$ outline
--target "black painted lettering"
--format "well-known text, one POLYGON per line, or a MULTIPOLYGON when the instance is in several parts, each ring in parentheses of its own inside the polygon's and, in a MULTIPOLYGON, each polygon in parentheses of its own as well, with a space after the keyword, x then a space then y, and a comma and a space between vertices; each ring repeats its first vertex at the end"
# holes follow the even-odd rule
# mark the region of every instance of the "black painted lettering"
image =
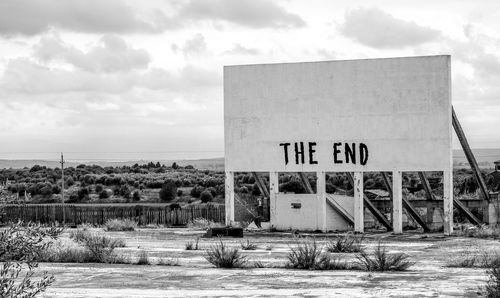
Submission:
POLYGON ((368 159, 369 153, 368 155, 368 150, 367 145, 363 144, 365 143, 360 143, 359 147, 360 153, 360 164, 362 165, 366 165, 368 159))
POLYGON ((283 146, 284 150, 285 164, 286 165, 287 165, 289 161, 288 154, 288 145, 289 147, 290 143, 280 143, 279 146, 283 146))
POLYGON ((300 143, 295 142, 295 158, 296 164, 299 164, 299 154, 300 156, 301 164, 304 164, 305 162, 304 146, 303 142, 298 142, 300 143), (299 151, 298 144, 300 144, 300 149, 299 151))
POLYGON ((316 152, 315 148, 316 144, 316 142, 309 142, 309 163, 312 164, 318 164, 318 162, 314 160, 314 153, 316 152))
POLYGON ((341 153, 341 150, 337 148, 343 144, 340 142, 338 142, 333 144, 333 151, 334 163, 338 164, 342 164, 343 163, 341 159, 340 161, 338 158, 338 154, 341 153))
POLYGON ((356 164, 356 159, 355 150, 356 144, 354 143, 352 143, 352 147, 350 147, 348 143, 345 143, 345 162, 348 163, 352 162, 352 164, 356 164))

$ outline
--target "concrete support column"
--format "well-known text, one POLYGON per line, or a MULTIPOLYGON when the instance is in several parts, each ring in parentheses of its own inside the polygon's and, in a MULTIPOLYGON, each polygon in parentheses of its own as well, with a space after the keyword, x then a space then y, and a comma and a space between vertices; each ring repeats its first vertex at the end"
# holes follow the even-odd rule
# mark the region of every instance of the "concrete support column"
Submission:
POLYGON ((234 216, 234 172, 230 172, 226 171, 225 174, 225 224, 227 225, 231 225, 234 221, 235 217, 234 216))
POLYGON ((325 172, 318 172, 316 173, 317 177, 317 182, 316 186, 317 190, 317 229, 326 232, 326 189, 325 172))
POLYGON ((452 174, 451 170, 445 170, 443 173, 443 217, 444 235, 450 235, 453 231, 453 187, 452 174))
POLYGON ((392 196, 393 208, 392 212, 393 216, 392 215, 393 222, 392 220, 393 231, 396 235, 402 233, 403 218, 402 217, 402 172, 400 171, 392 171, 392 188, 393 192, 392 196))
POLYGON ((363 172, 354 172, 353 178, 354 182, 354 231, 362 233, 364 232, 364 200, 363 177, 363 172))
POLYGON ((278 172, 270 172, 269 174, 270 190, 269 188, 270 194, 270 220, 271 226, 276 226, 277 196, 279 192, 279 181, 278 176, 279 178, 278 172))

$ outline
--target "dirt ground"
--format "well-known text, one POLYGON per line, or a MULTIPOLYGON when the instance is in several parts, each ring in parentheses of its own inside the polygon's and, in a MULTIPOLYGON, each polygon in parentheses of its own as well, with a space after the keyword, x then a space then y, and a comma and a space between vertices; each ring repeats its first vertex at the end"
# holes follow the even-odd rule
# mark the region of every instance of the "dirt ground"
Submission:
MULTIPOLYGON (((469 249, 491 250, 500 249, 499 241, 454 237, 444 237, 439 234, 405 234, 397 236, 389 234, 368 234, 365 242, 367 249, 372 249, 380 238, 390 252, 405 252, 417 263, 406 272, 327 271, 294 270, 281 268, 217 269, 205 260, 203 250, 185 251, 185 243, 203 234, 203 232, 179 228, 171 229, 144 229, 133 232, 105 232, 111 236, 125 239, 128 247, 118 249, 119 253, 134 259, 143 250, 147 251, 153 264, 160 258, 169 260, 179 266, 104 264, 72 264, 42 263, 39 268, 56 275, 56 281, 41 297, 208 297, 212 296, 235 297, 275 297, 284 296, 319 297, 481 297, 480 289, 487 279, 484 269, 446 267, 446 263, 455 258, 461 258, 469 249)), ((242 252, 249 257, 250 263, 259 260, 268 267, 280 267, 286 263, 286 255, 292 245, 297 242, 297 237, 289 233, 273 233, 255 232, 245 234, 245 239, 223 238, 226 243, 237 246, 248 239, 259 246, 257 250, 242 252)), ((217 240, 201 238, 200 245, 202 249, 217 240)), ((354 254, 339 254, 341 258, 354 259, 354 254)), ((315 235, 320 242, 328 235, 315 235)))

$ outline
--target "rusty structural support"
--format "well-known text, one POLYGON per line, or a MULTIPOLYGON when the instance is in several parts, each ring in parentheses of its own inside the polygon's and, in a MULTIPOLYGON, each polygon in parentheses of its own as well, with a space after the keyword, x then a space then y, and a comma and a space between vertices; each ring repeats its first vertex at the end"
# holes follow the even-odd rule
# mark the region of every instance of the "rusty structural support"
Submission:
MULTIPOLYGON (((424 232, 429 232, 430 230, 427 225, 418 212, 411 204, 407 198, 403 197, 402 200, 403 206, 408 214, 423 228, 424 232)), ((390 195, 391 199, 393 198, 392 186, 391 183, 390 179, 387 174, 388 173, 382 172, 381 172, 385 185, 390 195)))
MULTIPOLYGON (((454 197, 453 199, 454 203, 454 207, 455 207, 473 224, 477 225, 481 225, 482 224, 481 220, 480 220, 472 214, 468 208, 458 199, 454 197)), ((424 187, 428 200, 435 200, 435 198, 431 188, 428 180, 424 172, 418 172, 421 181, 424 187)))
MULTIPOLYGON (((363 195, 365 208, 366 207, 373 215, 388 231, 392 231, 393 230, 391 222, 378 210, 368 198, 364 193, 363 195)), ((349 173, 346 173, 349 180, 352 186, 354 187, 354 179, 351 173, 347 172, 349 173)))
POLYGON ((263 209, 263 221, 269 221, 270 219, 270 214, 269 210, 270 202, 270 193, 267 185, 258 174, 257 172, 251 172, 255 180, 260 191, 264 198, 263 199, 262 205, 263 209))
POLYGON ((477 180, 481 190, 485 199, 489 201, 489 193, 485 182, 481 174, 479 167, 470 147, 467 140, 464 132, 459 122, 455 112, 452 107, 452 123, 457 136, 461 144, 463 150, 477 180))

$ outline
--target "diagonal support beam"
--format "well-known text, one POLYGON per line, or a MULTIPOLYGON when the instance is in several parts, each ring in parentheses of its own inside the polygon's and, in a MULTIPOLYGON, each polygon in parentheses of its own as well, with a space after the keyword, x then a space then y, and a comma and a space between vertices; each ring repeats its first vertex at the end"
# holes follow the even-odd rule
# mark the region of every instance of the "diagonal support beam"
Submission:
MULTIPOLYGON (((411 204, 407 198, 403 197, 402 200, 403 206, 409 215, 423 228, 424 232, 429 232, 430 230, 427 225, 418 212, 411 204)), ((387 174, 388 173, 382 172, 381 172, 385 185, 390 194, 391 199, 391 201, 393 196, 392 185, 390 179, 387 174)))
MULTIPOLYGON (((473 215, 470 211, 458 198, 454 197, 453 199, 454 203, 454 207, 455 207, 473 224, 477 225, 481 225, 483 223, 478 218, 473 215)), ((427 178, 424 172, 418 172, 419 175, 422 183, 426 192, 427 196, 429 200, 434 200, 435 198, 427 178)))
POLYGON ((261 193, 264 197, 269 198, 270 195, 268 190, 267 186, 261 178, 257 173, 258 172, 251 172, 253 177, 254 177, 261 193))
POLYGON ((298 172, 299 177, 301 180, 304 187, 306 191, 306 192, 311 194, 314 193, 314 192, 310 184, 308 179, 304 173, 302 172, 298 172))
MULTIPOLYGON (((373 204, 364 193, 363 195, 365 208, 366 207, 373 215, 388 231, 393 231, 392 226, 390 222, 373 204)), ((349 173, 346 173, 349 180, 352 186, 354 187, 354 179, 351 173, 347 172, 349 173)))
POLYGON ((457 136, 461 144, 462 148, 471 167, 485 199, 489 201, 489 193, 485 182, 481 174, 479 167, 470 147, 467 140, 464 132, 459 122, 455 112, 452 107, 452 123, 455 130, 457 136))
POLYGON ((435 200, 434 194, 432 192, 432 188, 431 190, 430 184, 427 178, 426 177, 424 172, 418 172, 419 177, 422 184, 426 193, 427 200, 435 200))

